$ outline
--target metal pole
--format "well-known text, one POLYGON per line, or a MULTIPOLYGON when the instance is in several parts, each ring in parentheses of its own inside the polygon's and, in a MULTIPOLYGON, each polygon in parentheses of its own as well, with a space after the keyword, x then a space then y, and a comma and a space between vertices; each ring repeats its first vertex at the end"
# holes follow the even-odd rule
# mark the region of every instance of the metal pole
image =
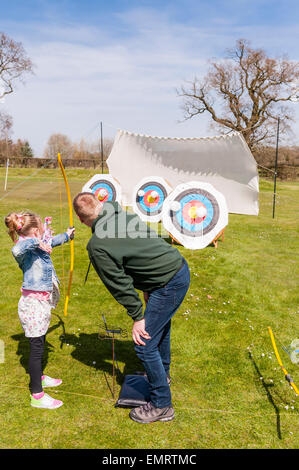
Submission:
POLYGON ((277 170, 278 154, 279 138, 279 134, 280 118, 278 118, 277 127, 277 134, 276 151, 275 164, 274 179, 274 183, 273 202, 273 220, 275 216, 275 211, 276 193, 276 188, 277 170))
POLYGON ((101 159, 102 171, 102 175, 104 172, 104 165, 103 148, 103 133, 102 122, 100 123, 101 133, 101 159))

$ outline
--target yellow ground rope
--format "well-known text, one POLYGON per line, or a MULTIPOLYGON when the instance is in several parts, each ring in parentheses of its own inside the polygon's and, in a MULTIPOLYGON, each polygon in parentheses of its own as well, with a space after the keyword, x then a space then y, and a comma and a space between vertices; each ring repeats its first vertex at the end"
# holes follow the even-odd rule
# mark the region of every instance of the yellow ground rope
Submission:
POLYGON ((299 395, 299 391, 293 380, 283 365, 278 351, 273 333, 271 328, 269 326, 268 329, 271 340, 274 350, 275 355, 278 362, 284 374, 286 379, 294 390, 297 395, 299 395))

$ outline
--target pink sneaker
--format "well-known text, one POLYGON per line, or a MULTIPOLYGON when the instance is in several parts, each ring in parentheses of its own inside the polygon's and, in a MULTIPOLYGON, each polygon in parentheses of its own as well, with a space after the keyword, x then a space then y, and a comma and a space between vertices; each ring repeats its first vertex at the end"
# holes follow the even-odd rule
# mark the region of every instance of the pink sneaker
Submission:
POLYGON ((59 400, 54 399, 47 394, 45 392, 42 397, 38 399, 31 395, 31 405, 32 407, 50 409, 56 409, 63 405, 63 402, 59 400))
POLYGON ((55 387, 59 386, 62 382, 62 380, 60 379, 55 379, 48 376, 44 375, 42 381, 42 386, 43 388, 48 387, 55 387))

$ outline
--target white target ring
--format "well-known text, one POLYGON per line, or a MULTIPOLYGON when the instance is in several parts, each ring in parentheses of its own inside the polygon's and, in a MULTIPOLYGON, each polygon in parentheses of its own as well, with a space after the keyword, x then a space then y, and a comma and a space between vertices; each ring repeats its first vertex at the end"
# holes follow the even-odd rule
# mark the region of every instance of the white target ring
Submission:
POLYGON ((121 203, 121 189, 120 185, 117 180, 110 175, 104 174, 95 174, 83 187, 81 192, 90 192, 96 195, 99 201, 103 203, 106 202, 113 202, 117 201, 117 202, 121 203))
POLYGON ((226 202, 223 194, 216 190, 211 184, 194 181, 177 186, 167 198, 164 203, 162 215, 162 222, 166 230, 169 232, 170 236, 185 247, 191 249, 202 249, 209 245, 226 226, 228 223, 228 211, 226 202))
POLYGON ((163 178, 155 176, 143 178, 135 187, 132 194, 133 206, 134 211, 143 221, 150 222, 159 222, 161 219, 164 202, 173 189, 168 182, 163 178))

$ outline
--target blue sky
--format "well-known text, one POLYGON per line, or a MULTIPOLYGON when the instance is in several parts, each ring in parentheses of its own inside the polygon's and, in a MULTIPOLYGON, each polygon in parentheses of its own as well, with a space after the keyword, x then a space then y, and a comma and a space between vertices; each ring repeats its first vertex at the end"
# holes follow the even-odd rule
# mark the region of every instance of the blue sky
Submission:
MULTIPOLYGON (((226 49, 233 46, 238 38, 250 39, 253 47, 262 47, 272 56, 287 54, 291 60, 299 60, 299 2, 294 0, 253 0, 249 2, 244 0, 202 0, 170 1, 142 0, 80 1, 74 0, 6 1, 0 0, 0 30, 22 43, 35 65, 35 75, 27 78, 25 84, 19 84, 15 93, 8 96, 2 107, 14 117, 14 138, 28 138, 37 155, 42 156, 45 145, 50 135, 55 132, 64 133, 77 142, 82 138, 94 142, 98 135, 97 123, 103 122, 105 136, 113 138, 118 128, 145 134, 183 137, 212 135, 216 132, 210 128, 208 116, 201 116, 182 123, 181 99, 176 95, 176 89, 187 80, 205 75, 209 59, 223 56, 226 49)), ((299 104, 295 112, 299 119, 299 104)))

